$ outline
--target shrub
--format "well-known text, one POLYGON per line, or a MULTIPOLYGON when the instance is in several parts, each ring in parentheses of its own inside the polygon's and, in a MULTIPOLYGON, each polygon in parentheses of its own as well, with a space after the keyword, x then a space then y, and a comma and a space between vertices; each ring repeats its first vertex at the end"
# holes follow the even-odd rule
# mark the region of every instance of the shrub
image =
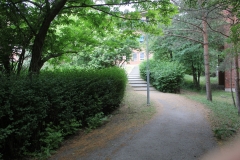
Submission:
POLYGON ((86 120, 88 125, 88 129, 91 130, 91 129, 95 129, 99 126, 103 124, 103 122, 107 120, 107 119, 102 112, 100 113, 95 114, 93 117, 88 117, 86 120))
POLYGON ((89 117, 93 117, 97 115, 106 115, 110 113, 119 106, 123 98, 127 80, 124 70, 114 67, 100 70, 80 70, 46 71, 42 72, 39 76, 34 76, 30 79, 29 77, 1 77, 0 90, 0 103, 1 107, 0 112, 0 156, 2 153, 3 159, 11 159, 18 158, 24 155, 38 155, 39 152, 47 154, 58 146, 63 139, 70 134, 74 134, 80 127, 88 127, 88 123, 92 125, 89 127, 96 127, 93 121, 89 122, 89 117))
MULTIPOLYGON (((180 87, 183 80, 184 74, 184 69, 182 65, 178 63, 174 62, 166 62, 156 61, 152 59, 149 61, 150 75, 150 83, 158 90, 164 92, 176 93, 180 91, 180 87)), ((140 64, 140 74, 142 78, 146 80, 146 67, 147 63, 146 61, 140 64)))

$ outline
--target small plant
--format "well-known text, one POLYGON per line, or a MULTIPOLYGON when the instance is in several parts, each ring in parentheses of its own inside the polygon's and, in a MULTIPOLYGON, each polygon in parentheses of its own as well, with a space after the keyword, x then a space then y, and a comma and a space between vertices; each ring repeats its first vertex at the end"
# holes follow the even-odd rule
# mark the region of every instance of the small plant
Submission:
POLYGON ((101 125, 102 125, 104 121, 107 121, 107 117, 101 112, 102 113, 98 113, 91 117, 89 117, 86 119, 88 127, 89 130, 94 129, 95 129, 101 125))
POLYGON ((76 119, 72 119, 68 121, 61 121, 60 123, 60 127, 62 131, 62 135, 65 136, 74 134, 78 131, 81 126, 82 126, 81 121, 77 121, 76 119))
POLYGON ((233 128, 227 128, 223 127, 225 128, 218 128, 214 129, 214 135, 217 139, 224 140, 234 135, 235 133, 236 135, 236 130, 233 128))
POLYGON ((36 150, 35 152, 26 152, 25 155, 32 157, 34 157, 38 159, 47 159, 47 157, 49 157, 54 150, 54 149, 58 148, 61 143, 63 140, 63 136, 59 127, 60 126, 53 126, 51 122, 50 124, 48 124, 44 132, 40 133, 41 137, 39 140, 40 146, 40 150, 36 150))

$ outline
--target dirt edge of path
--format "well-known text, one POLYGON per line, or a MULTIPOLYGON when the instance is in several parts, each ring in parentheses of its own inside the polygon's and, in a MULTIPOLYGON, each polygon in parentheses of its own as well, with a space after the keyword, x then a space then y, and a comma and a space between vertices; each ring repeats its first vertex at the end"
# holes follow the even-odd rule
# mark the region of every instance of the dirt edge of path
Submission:
POLYGON ((74 159, 78 157, 85 156, 96 149, 105 147, 109 141, 113 140, 122 135, 126 133, 130 133, 133 134, 137 132, 142 127, 148 123, 154 116, 157 112, 159 114, 161 110, 161 105, 151 100, 151 105, 149 106, 146 105, 146 96, 138 93, 134 91, 130 86, 127 86, 126 93, 123 103, 119 109, 112 113, 109 118, 107 123, 100 127, 88 133, 81 131, 77 134, 71 138, 63 142, 62 146, 56 151, 56 153, 51 156, 50 159, 56 159, 60 160, 69 159, 74 159))

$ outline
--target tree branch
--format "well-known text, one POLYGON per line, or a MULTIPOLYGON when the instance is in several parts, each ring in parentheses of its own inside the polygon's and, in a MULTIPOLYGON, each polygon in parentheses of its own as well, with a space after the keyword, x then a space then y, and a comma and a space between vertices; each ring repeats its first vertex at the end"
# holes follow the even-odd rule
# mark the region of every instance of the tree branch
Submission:
POLYGON ((212 27, 208 22, 208 21, 203 20, 201 21, 205 21, 209 28, 214 32, 219 33, 224 36, 226 37, 230 37, 229 36, 225 34, 220 31, 218 31, 212 28, 212 27))
POLYGON ((190 31, 195 32, 202 33, 202 32, 198 30, 188 29, 172 29, 168 30, 163 30, 168 32, 169 31, 190 31))
POLYGON ((128 20, 134 20, 138 21, 141 19, 130 19, 123 16, 119 16, 109 12, 102 10, 92 6, 93 7, 89 7, 94 9, 100 11, 106 14, 110 15, 114 17, 123 19, 128 20))
POLYGON ((47 12, 47 15, 50 11, 50 5, 49 0, 45 0, 47 12))
POLYGON ((42 6, 37 3, 30 0, 21 0, 18 2, 13 3, 15 4, 24 2, 28 2, 36 6, 41 9, 42 9, 42 6))
POLYGON ((68 51, 60 53, 56 53, 52 54, 54 53, 48 55, 48 56, 42 58, 42 61, 45 62, 52 58, 55 58, 60 56, 66 53, 79 53, 76 51, 68 51))
POLYGON ((203 45, 204 45, 204 42, 196 40, 192 38, 180 35, 172 34, 163 34, 165 35, 178 37, 190 40, 191 41, 195 41, 193 42, 199 43, 203 45))
POLYGON ((172 19, 183 23, 184 23, 188 24, 197 28, 202 32, 203 32, 203 29, 197 25, 192 23, 188 22, 178 19, 172 19))
POLYGON ((145 0, 141 1, 136 1, 124 3, 111 3, 99 4, 95 4, 91 5, 83 3, 82 5, 76 6, 72 6, 64 7, 63 9, 75 8, 90 7, 94 7, 109 6, 120 6, 133 4, 146 3, 148 2, 153 3, 152 1, 148 0, 145 0))
POLYGON ((29 27, 34 35, 36 35, 36 33, 33 28, 29 22, 26 18, 18 8, 12 1, 12 0, 11 1, 11 2, 14 8, 19 12, 21 17, 22 17, 29 27))

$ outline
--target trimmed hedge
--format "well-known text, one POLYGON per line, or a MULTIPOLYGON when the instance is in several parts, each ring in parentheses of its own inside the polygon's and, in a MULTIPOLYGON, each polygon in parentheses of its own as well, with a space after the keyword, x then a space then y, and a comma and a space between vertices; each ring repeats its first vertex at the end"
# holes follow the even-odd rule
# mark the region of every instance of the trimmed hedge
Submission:
MULTIPOLYGON (((185 72, 184 68, 181 64, 174 62, 166 62, 157 61, 152 59, 150 60, 149 61, 150 81, 151 84, 158 90, 163 92, 176 93, 180 91, 180 87, 183 81, 184 76, 184 72, 185 72)), ((140 74, 142 78, 146 80, 146 68, 147 62, 145 61, 140 64, 140 74)))
POLYGON ((74 133, 81 127, 91 127, 90 124, 92 124, 93 118, 100 118, 110 113, 119 106, 123 98, 127 80, 124 70, 114 67, 100 70, 70 70, 50 72, 51 71, 43 71, 39 76, 34 76, 30 79, 29 77, 12 77, 8 78, 4 77, 0 77, 1 82, 0 87, 0 158, 7 159, 11 159, 18 158, 22 156, 35 156, 48 155, 51 150, 56 148, 66 136, 74 133))

